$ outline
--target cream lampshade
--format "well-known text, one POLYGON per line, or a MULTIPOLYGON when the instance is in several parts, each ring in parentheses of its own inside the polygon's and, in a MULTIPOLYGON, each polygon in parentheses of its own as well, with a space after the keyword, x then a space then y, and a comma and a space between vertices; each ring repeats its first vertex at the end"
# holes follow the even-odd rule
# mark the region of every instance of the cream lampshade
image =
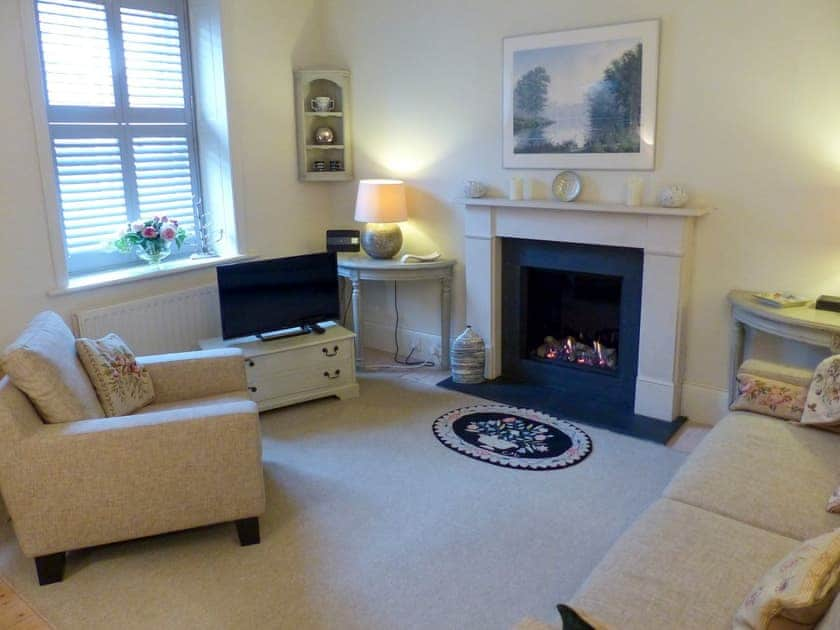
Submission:
POLYGON ((355 210, 355 221, 367 223, 362 240, 362 247, 370 257, 380 259, 389 259, 396 255, 402 246, 403 238, 398 222, 408 219, 404 182, 399 180, 371 179, 359 181, 355 210))

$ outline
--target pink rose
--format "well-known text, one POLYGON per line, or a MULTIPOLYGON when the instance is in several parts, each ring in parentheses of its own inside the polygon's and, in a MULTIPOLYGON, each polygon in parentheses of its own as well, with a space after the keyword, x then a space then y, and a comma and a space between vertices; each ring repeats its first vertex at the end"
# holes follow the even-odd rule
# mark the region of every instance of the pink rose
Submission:
POLYGON ((151 239, 156 238, 158 235, 157 229, 156 231, 154 227, 149 226, 144 228, 142 232, 143 237, 151 239))
POLYGON ((161 228, 160 235, 163 239, 167 241, 171 241, 176 238, 177 232, 175 228, 171 225, 167 224, 161 228))

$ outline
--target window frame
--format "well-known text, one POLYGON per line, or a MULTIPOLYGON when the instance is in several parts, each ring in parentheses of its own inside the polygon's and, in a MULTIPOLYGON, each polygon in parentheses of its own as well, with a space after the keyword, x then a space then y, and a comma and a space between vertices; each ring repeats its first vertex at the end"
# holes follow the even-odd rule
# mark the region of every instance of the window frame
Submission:
MULTIPOLYGON (((80 268, 71 273, 68 263, 68 248, 58 182, 58 168, 53 139, 98 136, 118 139, 120 147, 126 211, 129 222, 141 216, 134 175, 133 137, 186 137, 190 164, 191 188, 196 200, 203 203, 201 168, 193 75, 191 28, 189 17, 189 0, 87 0, 105 7, 114 91, 114 107, 97 107, 49 105, 46 76, 38 24, 37 0, 20 0, 29 81, 43 185, 51 254, 57 287, 61 289, 90 276, 125 271, 127 277, 137 276, 135 267, 142 267, 145 263, 131 255, 103 251, 82 254, 80 268), (184 109, 129 107, 120 8, 158 11, 176 15, 179 27, 180 53, 184 95, 184 109)), ((201 239, 201 214, 194 206, 195 234, 191 236, 192 246, 174 252, 170 262, 183 262, 188 268, 190 254, 208 249, 201 239)))

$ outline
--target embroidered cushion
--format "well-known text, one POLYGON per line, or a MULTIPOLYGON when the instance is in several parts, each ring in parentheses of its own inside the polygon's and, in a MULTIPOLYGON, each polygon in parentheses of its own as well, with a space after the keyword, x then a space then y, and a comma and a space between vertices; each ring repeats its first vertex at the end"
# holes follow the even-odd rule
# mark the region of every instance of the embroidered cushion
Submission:
POLYGON ((46 310, 35 317, 16 341, 6 348, 0 360, 0 364, 14 385, 27 395, 45 422, 57 423, 104 417, 104 412, 88 377, 77 356, 74 335, 59 315, 46 310))
POLYGON ((742 371, 737 374, 738 389, 737 396, 729 409, 749 411, 783 419, 799 421, 802 416, 808 391, 807 387, 800 385, 783 382, 748 373, 742 371))
POLYGON ((836 355, 826 359, 819 364, 815 372, 808 394, 801 420, 802 424, 830 427, 840 424, 840 355, 836 355))
POLYGON ((151 378, 147 370, 137 364, 135 355, 118 335, 111 333, 100 339, 80 339, 76 341, 76 347, 82 362, 96 390, 97 395, 107 416, 118 416, 127 415, 148 404, 154 399, 154 390, 151 378))
POLYGON ((838 486, 833 492, 828 501, 826 507, 826 511, 833 513, 840 513, 840 486, 838 486))
POLYGON ((840 529, 802 543, 763 576, 757 585, 744 601, 735 616, 733 630, 771 630, 789 628, 811 628, 818 623, 831 604, 840 584, 840 529))

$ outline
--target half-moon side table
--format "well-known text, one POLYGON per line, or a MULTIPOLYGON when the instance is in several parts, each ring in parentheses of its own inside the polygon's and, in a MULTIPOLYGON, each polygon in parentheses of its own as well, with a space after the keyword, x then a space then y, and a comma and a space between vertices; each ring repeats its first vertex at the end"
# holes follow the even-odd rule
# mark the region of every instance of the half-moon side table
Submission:
POLYGON ((730 352, 729 397, 730 405, 734 400, 737 389, 736 376, 744 357, 744 344, 746 327, 782 338, 828 349, 833 353, 840 353, 840 313, 815 309, 813 304, 799 307, 778 308, 764 304, 754 297, 753 292, 736 290, 729 293, 728 298, 732 308, 732 338, 730 352))
POLYGON ((338 275, 348 279, 352 286, 353 329, 356 335, 356 364, 359 369, 364 367, 362 311, 362 281, 424 281, 435 280, 440 282, 441 332, 441 367, 449 370, 449 356, 451 324, 451 286, 455 261, 451 259, 440 259, 432 262, 418 263, 402 263, 397 260, 381 260, 370 258, 364 255, 347 255, 343 254, 338 257, 338 275))

